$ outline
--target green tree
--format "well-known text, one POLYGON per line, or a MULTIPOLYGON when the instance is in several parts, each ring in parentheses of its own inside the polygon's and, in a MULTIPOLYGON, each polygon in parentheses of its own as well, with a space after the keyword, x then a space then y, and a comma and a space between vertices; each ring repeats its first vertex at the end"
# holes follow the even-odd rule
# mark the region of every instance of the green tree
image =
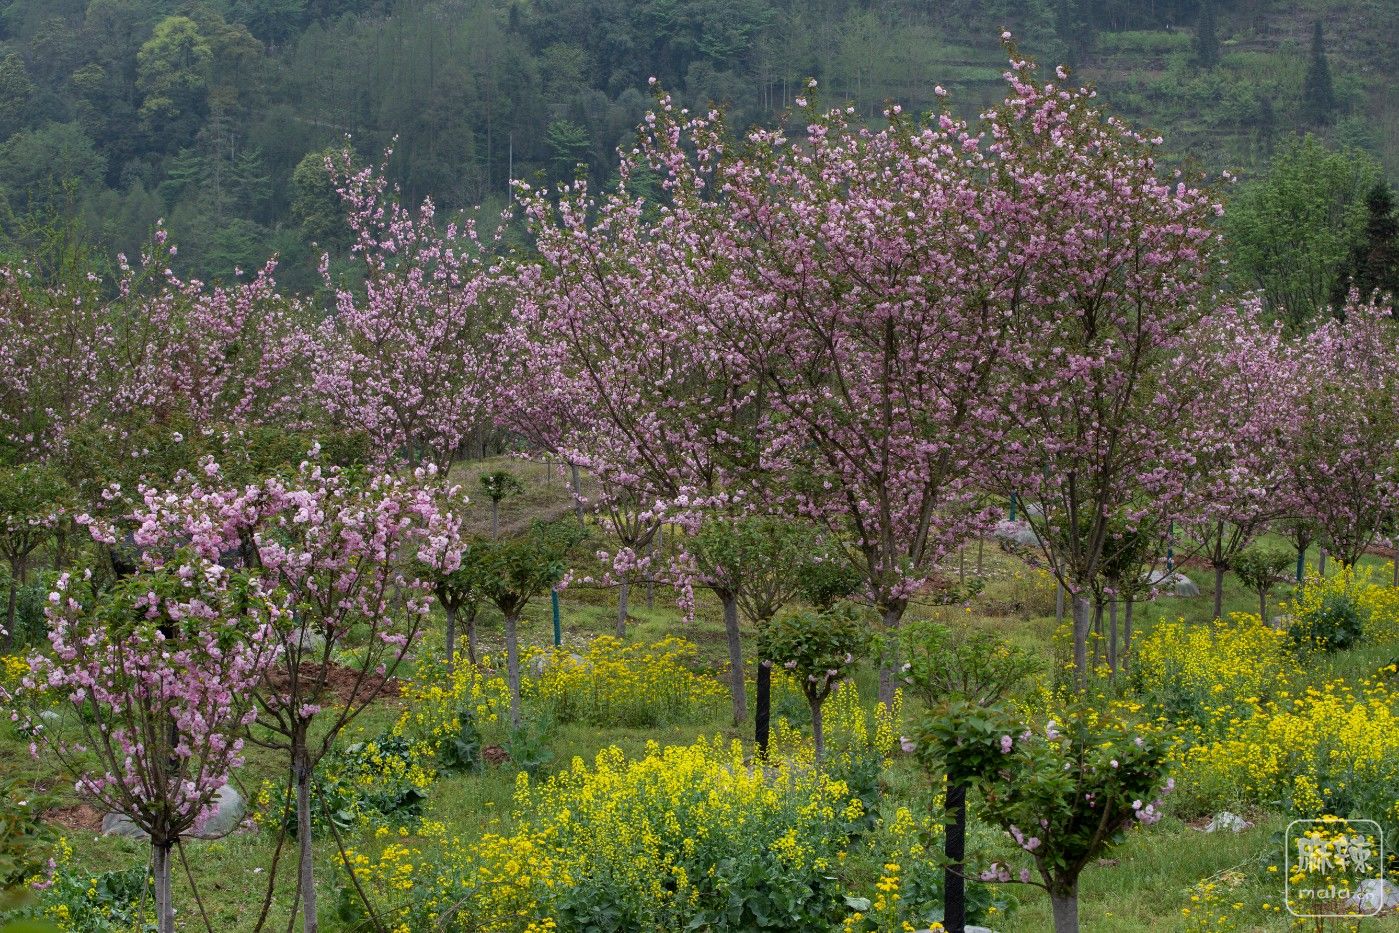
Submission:
POLYGON ((1279 583, 1284 581, 1292 559, 1291 554, 1278 549, 1252 548, 1238 555, 1232 563, 1232 570, 1244 585, 1259 596, 1260 618, 1264 624, 1268 623, 1267 606, 1269 593, 1279 583))
POLYGON ((0 61, 0 140, 5 140, 25 125, 30 116, 34 96, 37 90, 22 60, 11 52, 0 61))
POLYGON ((1318 20, 1314 25, 1311 51, 1303 82, 1300 112, 1302 122, 1306 125, 1318 126, 1331 124, 1335 117, 1336 101, 1330 68, 1326 53, 1322 22, 1318 20))
POLYGON ((475 581, 481 596, 493 603, 504 617, 508 680, 510 695, 510 721, 513 729, 519 729, 522 723, 521 690, 518 639, 519 620, 528 603, 558 585, 565 575, 568 550, 577 539, 577 530, 569 523, 537 523, 523 534, 506 539, 478 543, 472 550, 470 557, 477 575, 475 581))
POLYGON ((342 201, 337 193, 327 165, 327 160, 339 158, 339 150, 324 149, 307 153, 296 165, 291 178, 291 216, 300 227, 306 238, 324 249, 338 250, 348 245, 349 234, 342 201))
POLYGON ((588 151, 591 143, 586 129, 571 121, 564 119, 550 123, 546 132, 546 143, 550 154, 549 159, 551 177, 558 181, 565 181, 573 178, 579 163, 586 163, 588 151))
POLYGON ((1226 242, 1236 286, 1259 289, 1269 312, 1295 330, 1314 318, 1331 300, 1342 265, 1363 235, 1365 223, 1365 195, 1379 179, 1382 171, 1374 158, 1362 152, 1332 150, 1316 137, 1308 135, 1281 148, 1266 175, 1241 187, 1225 215, 1226 242))
POLYGON ((13 647, 18 588, 26 583, 30 558, 34 551, 51 538, 63 512, 69 489, 58 472, 46 466, 28 464, 10 468, 0 468, 0 555, 8 564, 10 578, 6 602, 4 643, 7 651, 13 647))
POLYGON ((213 52, 210 42, 201 34, 195 21, 187 16, 177 15, 168 17, 157 24, 150 38, 142 46, 137 57, 137 85, 143 96, 140 112, 153 131, 178 139, 188 138, 192 134, 206 103, 213 52))
POLYGON ((871 642, 870 628, 857 607, 849 603, 842 603, 823 611, 802 610, 781 613, 758 632, 758 655, 789 669, 807 700, 811 714, 815 757, 819 764, 824 758, 824 738, 822 708, 834 686, 848 674, 867 651, 871 642))
POLYGON ((1195 60, 1198 67, 1210 71, 1218 64, 1220 55, 1214 0, 1201 0, 1194 44, 1195 60))
POLYGON ((1396 213, 1393 191, 1387 182, 1382 179, 1375 182, 1366 196, 1364 228, 1360 239, 1353 248, 1337 279, 1332 298, 1334 306, 1343 305, 1349 288, 1354 287, 1364 299, 1377 292, 1399 297, 1399 217, 1396 213))

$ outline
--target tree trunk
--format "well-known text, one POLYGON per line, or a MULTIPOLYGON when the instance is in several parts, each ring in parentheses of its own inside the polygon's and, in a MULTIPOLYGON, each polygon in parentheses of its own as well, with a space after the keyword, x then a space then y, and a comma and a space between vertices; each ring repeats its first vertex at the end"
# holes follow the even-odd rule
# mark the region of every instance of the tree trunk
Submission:
POLYGON ((767 756, 770 734, 770 708, 771 662, 764 660, 759 662, 756 675, 755 718, 755 740, 758 757, 765 760, 767 756))
POLYGON ((1131 648, 1134 604, 1134 600, 1126 599, 1124 609, 1124 635, 1121 659, 1124 672, 1130 669, 1131 648))
POLYGON ((158 843, 152 841, 152 854, 155 907, 158 933, 174 933, 174 911, 171 886, 172 875, 171 858, 172 845, 168 842, 158 843))
POLYGON ((1056 625, 1063 623, 1065 612, 1065 597, 1066 593, 1063 584, 1056 580, 1056 606, 1055 613, 1056 625))
POLYGON ((966 786, 948 780, 946 788, 945 811, 948 815, 945 839, 946 865, 944 869, 945 902, 944 911, 944 923, 947 933, 964 933, 966 922, 966 888, 964 872, 966 821, 966 786))
POLYGON ((491 533, 492 539, 498 538, 499 532, 499 502, 492 498, 491 505, 491 533))
POLYGON ((581 493, 580 472, 577 464, 570 464, 572 483, 572 491, 574 498, 574 508, 576 517, 580 528, 585 527, 585 521, 581 493))
MULTIPOLYGON (((654 570, 648 566, 648 571, 646 585, 646 608, 649 611, 654 609, 654 570)), ((654 536, 648 546, 647 554, 648 558, 654 558, 656 547, 656 540, 654 536)))
MULTIPOLYGON (((888 709, 892 710, 894 697, 897 688, 896 675, 899 668, 899 652, 896 638, 890 637, 885 654, 885 659, 880 668, 879 674, 878 701, 888 709)), ((885 631, 887 635, 893 636, 899 628, 903 611, 903 606, 886 608, 883 613, 885 631)))
POLYGON ((730 679, 734 725, 741 725, 747 721, 746 687, 742 653, 738 606, 736 596, 730 593, 720 593, 731 668, 730 679))
POLYGON ((312 832, 310 789, 313 768, 305 745, 306 738, 303 733, 295 740, 297 747, 294 752, 294 767, 296 784, 299 881, 301 892, 303 920, 303 933, 318 933, 319 928, 313 863, 312 832))
POLYGON ((1076 891, 1065 894, 1050 893, 1055 933, 1079 933, 1079 923, 1077 896, 1076 891))
POLYGON ((616 622, 616 636, 620 639, 624 639, 626 635, 626 628, 628 612, 630 581, 624 577, 620 583, 619 594, 618 612, 616 622))
POLYGON ((1073 655, 1076 687, 1081 692, 1086 689, 1088 670, 1087 645, 1089 632, 1092 624, 1092 606, 1088 596, 1081 592, 1073 595, 1072 601, 1073 613, 1073 655))
POLYGON ((1324 578, 1326 573, 1327 553, 1325 547, 1319 547, 1319 575, 1324 578))
POLYGON ((978 538, 977 546, 976 573, 977 577, 984 577, 984 538, 978 538))
POLYGON ((15 624, 18 582, 17 576, 12 573, 8 590, 4 642, 5 652, 11 651, 15 645, 15 624))
POLYGON ((1304 580, 1305 562, 1305 548, 1299 548, 1297 554, 1296 577, 1296 582, 1300 583, 1304 580))
POLYGON ((1260 606, 1260 620, 1263 625, 1269 625, 1267 610, 1267 590, 1259 590, 1260 606))
POLYGON ((1221 564, 1214 565, 1214 594, 1213 615, 1216 620, 1222 617, 1223 589, 1225 574, 1227 568, 1221 564))
POLYGON ((822 710, 822 700, 808 698, 811 715, 813 735, 813 741, 815 753, 815 760, 818 765, 823 762, 825 749, 823 729, 822 710))
POLYGON ((522 721, 521 708, 521 683, 518 648, 517 627, 518 612, 512 612, 505 615, 505 636, 507 659, 508 682, 510 697, 510 720, 512 729, 519 729, 522 721))
POLYGON ((450 605, 444 605, 444 611, 446 619, 445 634, 445 643, 446 663, 448 674, 454 670, 455 660, 456 628, 456 617, 458 609, 454 603, 450 605))
POLYGON ((479 603, 473 601, 469 606, 466 621, 466 626, 468 645, 468 660, 474 666, 478 661, 478 638, 476 624, 476 619, 479 608, 479 603))
POLYGON ((1114 598, 1109 605, 1109 628, 1107 649, 1109 669, 1112 676, 1116 676, 1118 664, 1118 601, 1114 598))
POLYGON ((1095 596, 1093 610, 1092 632, 1093 636, 1092 655, 1090 663, 1091 669, 1097 669, 1099 654, 1103 647, 1103 628, 1102 624, 1103 602, 1095 596))

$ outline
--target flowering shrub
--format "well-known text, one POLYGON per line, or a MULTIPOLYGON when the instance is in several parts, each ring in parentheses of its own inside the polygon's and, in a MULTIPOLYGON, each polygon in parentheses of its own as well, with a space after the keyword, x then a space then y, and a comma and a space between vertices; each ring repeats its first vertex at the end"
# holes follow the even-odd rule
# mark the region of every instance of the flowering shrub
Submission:
POLYGON ((976 783, 983 797, 979 811, 985 820, 1004 829, 1030 858, 1034 869, 995 862, 979 874, 982 881, 1035 884, 1048 890, 1053 905, 1056 930, 1077 929, 1077 894, 1080 871, 1122 839, 1126 831, 1139 824, 1158 822, 1162 803, 1155 795, 1173 789, 1174 782, 1165 778, 1169 744, 1163 732, 1141 726, 1115 708, 1102 713, 1084 703, 1063 711, 1063 727, 1051 719, 1040 733, 1023 727, 1002 707, 983 707, 957 700, 928 717, 919 735, 918 754, 927 766, 944 769, 951 783, 976 783))
POLYGON ((1228 620, 1217 620, 1207 625, 1187 625, 1182 621, 1158 624, 1141 644, 1133 676, 1147 710, 1183 727, 1188 742, 1220 734, 1240 715, 1250 715, 1258 703, 1268 700, 1298 681, 1302 669, 1287 648, 1286 634, 1269 628, 1255 615, 1233 613, 1228 620))
POLYGON ((53 925, 63 933, 123 933, 136 929, 153 929, 155 917, 152 902, 153 885, 146 865, 142 864, 123 869, 98 873, 89 872, 74 863, 74 849, 67 839, 61 837, 47 876, 33 885, 41 893, 38 901, 10 914, 5 918, 41 920, 53 925))
MULTIPOLYGON (((463 713, 478 728, 499 723, 509 704, 509 690, 505 680, 469 663, 459 654, 450 668, 445 661, 420 660, 413 680, 404 683, 401 691, 405 709, 390 731, 396 737, 411 737, 428 747, 431 755, 440 756, 461 733, 463 713)), ((490 658, 482 660, 488 666, 490 658)))
POLYGON ((517 783, 513 833, 487 836, 471 847, 445 839, 442 851, 429 854, 395 842, 375 855, 351 853, 357 877, 379 903, 380 914, 407 929, 510 931, 613 929, 691 929, 732 930, 828 928, 844 914, 842 894, 832 876, 865 809, 841 781, 776 757, 766 768, 750 769, 741 744, 716 739, 663 749, 652 742, 643 758, 629 762, 616 747, 601 752, 591 768, 577 758, 570 768, 536 787, 522 774, 517 783))
POLYGON ((704 721, 711 717, 726 693, 718 681, 691 670, 699 654, 694 644, 672 636, 653 643, 624 643, 612 636, 599 636, 588 647, 585 654, 578 657, 560 649, 546 655, 541 675, 529 684, 529 690, 543 709, 561 722, 578 722, 596 726, 653 727, 672 723, 704 721))
POLYGON ((1310 571, 1291 601, 1283 605, 1293 618, 1290 631, 1296 643, 1324 650, 1336 650, 1348 647, 1362 636, 1380 643, 1399 642, 1399 589, 1373 582, 1370 567, 1342 566, 1326 578, 1310 571))
MULTIPOLYGON (((1275 701, 1251 703, 1251 714, 1238 716, 1218 739, 1176 752, 1186 784, 1183 807, 1207 811, 1216 800, 1232 798, 1254 805, 1278 805, 1305 818, 1335 813, 1388 821, 1387 838, 1399 825, 1399 803, 1394 800, 1393 788, 1399 785, 1399 698, 1379 680, 1365 680, 1356 688, 1337 678, 1294 696, 1282 692, 1275 701)), ((1380 673, 1394 674, 1395 664, 1380 673)))

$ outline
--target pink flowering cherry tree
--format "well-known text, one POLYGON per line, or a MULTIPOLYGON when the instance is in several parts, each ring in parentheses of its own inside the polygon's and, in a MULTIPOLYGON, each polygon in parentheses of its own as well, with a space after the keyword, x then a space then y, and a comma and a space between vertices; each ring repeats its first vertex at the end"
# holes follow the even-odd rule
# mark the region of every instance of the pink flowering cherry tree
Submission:
MULTIPOLYGON (((629 587, 636 575, 692 578, 688 571, 660 567, 651 547, 663 523, 670 520, 692 531, 699 523, 743 513, 764 436, 765 410, 746 362, 732 351, 732 335, 718 325, 730 296, 715 257, 700 247, 711 211, 704 198, 706 173, 687 161, 667 161, 666 143, 653 116, 642 147, 622 158, 622 185, 596 197, 582 181, 563 186, 557 200, 525 190, 525 208, 542 262, 524 272, 518 320, 521 334, 528 334, 531 358, 554 361, 558 406, 570 406, 577 414, 557 445, 567 460, 584 465, 599 482, 598 515, 619 546, 603 556, 619 583, 618 634, 624 634, 629 587), (664 196, 657 205, 632 192, 626 184, 637 170, 665 166, 664 196)), ((722 603, 729 648, 734 721, 747 719, 737 591, 728 575, 701 572, 692 581, 711 587, 722 603)), ((707 132, 707 121, 692 122, 693 133, 707 132)), ((558 409, 536 404, 541 413, 558 409)))
POLYGON ((1235 560, 1268 525, 1289 513, 1286 443, 1292 371, 1287 362, 1280 327, 1263 324, 1260 304, 1255 300, 1235 306, 1234 313, 1218 316, 1212 347, 1206 350, 1214 370, 1212 391, 1199 393, 1192 421, 1208 424, 1211 430, 1200 433, 1190 485, 1184 491, 1182 530, 1186 548, 1205 557, 1214 571, 1214 617, 1222 615, 1223 580, 1235 560))
POLYGON ((1354 565, 1381 532, 1387 515, 1399 505, 1399 364, 1395 352, 1399 338, 1390 308, 1382 304, 1359 302, 1353 294, 1340 319, 1330 318, 1311 334, 1297 337, 1290 349, 1296 379, 1286 401, 1289 417, 1287 463, 1298 514, 1316 523, 1325 546, 1342 564, 1354 565))
POLYGON ((153 858, 157 927, 163 933, 174 931, 171 851, 212 812, 216 795, 242 761, 243 734, 258 715, 252 694, 281 649, 273 633, 283 610, 257 579, 181 550, 161 566, 149 566, 104 592, 92 586, 90 574, 61 576, 48 606, 52 653, 34 653, 20 693, 37 704, 72 705, 82 741, 74 741, 42 724, 30 726, 38 738, 77 779, 78 792, 127 817, 150 837, 153 858))
POLYGON ((327 165, 345 206, 355 239, 350 252, 362 268, 363 286, 336 285, 323 262, 326 285, 335 293, 335 313, 327 318, 319 334, 314 381, 315 394, 333 420, 369 435, 379 462, 432 463, 443 471, 466 442, 493 427, 501 381, 494 339, 504 314, 489 243, 481 239, 473 222, 440 224, 431 200, 413 210, 400 204, 381 170, 353 168, 348 151, 327 165))
POLYGON ((1213 428, 1190 419, 1191 405, 1212 378, 1201 341, 1208 340, 1214 242, 1211 220, 1220 209, 1209 194, 1182 179, 1161 180, 1155 158, 1155 144, 1101 111, 1091 90, 1069 86, 1065 70, 1047 85, 1035 82, 1032 64, 1016 57, 1007 75, 1014 93, 989 115, 990 156, 996 161, 990 180, 1001 193, 996 225, 1017 270, 1013 300, 1004 322, 1014 351, 1008 354, 1002 419, 1009 429, 991 465, 1002 489, 1016 492, 1028 506, 1026 516, 1048 554, 1050 567, 1073 599, 1073 655, 1077 681, 1086 683, 1092 588, 1102 572, 1112 526, 1170 517, 1180 500, 1200 441, 1194 434, 1213 428))
MULTIPOLYGON (((371 472, 361 478, 308 461, 289 479, 272 478, 239 488, 223 485, 218 465, 206 460, 202 477, 181 489, 165 492, 147 490, 137 516, 136 546, 146 548, 173 535, 184 538, 201 558, 225 561, 246 570, 278 608, 269 636, 279 650, 274 663, 248 692, 259 711, 249 741, 288 754, 289 781, 294 790, 299 861, 297 893, 304 931, 315 931, 320 927, 313 868, 311 784, 315 769, 342 730, 382 694, 386 681, 403 659, 430 611, 431 581, 418 574, 415 562, 435 510, 430 488, 438 482, 432 469, 425 468, 411 481, 395 474, 371 472)), ((264 918, 271 903, 275 870, 262 908, 264 918)))
MULTIPOLYGON (((792 508, 827 529, 863 578, 863 596, 876 607, 887 630, 897 628, 910 601, 942 561, 993 517, 977 505, 982 464, 1001 444, 998 370, 1006 356, 1009 316, 1021 273, 1007 257, 996 217, 1000 195, 981 181, 988 168, 979 136, 944 113, 923 124, 893 107, 879 132, 852 126, 849 111, 803 111, 808 127, 802 139, 789 139, 781 130, 752 132, 743 151, 720 162, 725 143, 710 133, 696 146, 701 164, 716 162, 714 230, 704 241, 732 273, 732 296, 723 306, 730 353, 742 359, 774 413, 764 460, 789 461, 792 508)), ((895 660, 887 650, 880 678, 880 698, 888 704, 895 688, 895 660)), ((668 129, 670 160, 682 158, 678 130, 668 129)))

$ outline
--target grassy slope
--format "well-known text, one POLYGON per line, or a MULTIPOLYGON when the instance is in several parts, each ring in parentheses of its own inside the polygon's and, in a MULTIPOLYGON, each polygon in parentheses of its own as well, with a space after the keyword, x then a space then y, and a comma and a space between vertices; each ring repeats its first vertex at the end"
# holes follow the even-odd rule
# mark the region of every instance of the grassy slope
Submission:
MULTIPOLYGON (((1190 887, 1199 880, 1239 866, 1258 866, 1281 855, 1271 835, 1286 822, 1279 816, 1250 814, 1259 825, 1238 836, 1205 836, 1170 817, 1149 831, 1133 833, 1128 843, 1112 855, 1116 863, 1094 867, 1085 874, 1082 895, 1083 928, 1091 933, 1182 929, 1181 907, 1188 903, 1190 887)), ((961 608, 914 607, 914 614, 946 614, 992 629, 1048 655, 1054 624, 1052 600, 1022 561, 988 544, 983 551, 987 588, 968 612, 961 608)), ((270 848, 264 835, 237 835, 222 841, 192 844, 187 852, 214 929, 231 932, 251 929, 265 881, 270 848)), ((472 776, 447 776, 433 789, 429 814, 468 841, 508 820, 514 774, 507 768, 472 776)), ((696 620, 682 620, 668 591, 657 590, 653 609, 646 606, 644 587, 633 595, 632 638, 652 639, 674 632, 698 643, 705 662, 718 669, 727 655, 718 605, 701 594, 696 620)), ((647 740, 685 744, 699 734, 738 734, 719 712, 711 723, 662 731, 562 727, 555 737, 556 767, 565 767, 574 755, 588 758, 610 744, 640 754, 647 740)), ((502 523, 515 527, 535 518, 567 514, 569 505, 557 476, 546 488, 541 466, 495 462, 462 471, 470 490, 478 473, 505 465, 530 480, 527 495, 503 506, 502 523)), ((562 605, 567 642, 578 644, 613 630, 615 607, 613 592, 579 586, 567 592, 562 605)), ((129 841, 69 831, 79 864, 95 872, 124 867, 146 859, 145 846, 129 841)), ((1182 618, 1199 625, 1209 620, 1211 603, 1207 573, 1192 571, 1204 594, 1193 600, 1164 599, 1138 613, 1139 632, 1146 633, 1154 620, 1182 618)), ((1245 902, 1246 930, 1284 930, 1287 922, 1262 910, 1263 903, 1277 904, 1281 893, 1257 882, 1255 867, 1228 898, 1245 902)), ((68 787, 66 779, 34 761, 8 726, 0 726, 0 773, 23 773, 48 787, 68 787)), ((998 928, 1005 931, 1050 929, 1047 901, 1036 890, 1018 890, 1022 906, 998 928)), ((348 740, 377 734, 396 717, 396 702, 370 710, 351 727, 348 740)), ((323 838, 318 872, 322 902, 330 914, 334 909, 335 848, 323 838)), ((547 601, 527 611, 523 642, 545 646, 551 638, 547 601)), ((256 753, 240 778, 251 789, 265 777, 278 777, 279 761, 256 753)), ((1363 648, 1335 662, 1336 673, 1369 672, 1381 661, 1363 648)), ((1231 578, 1226 579, 1225 612, 1253 610, 1256 599, 1231 578)), ((502 641, 498 617, 482 612, 483 643, 488 651, 499 651, 502 641)), ((200 928, 186 883, 176 882, 188 929, 200 928)), ((287 873, 273 914, 286 917, 294 880, 287 873)), ((900 763, 892 786, 905 786, 919 779, 909 764, 900 763)), ((871 672, 861 672, 862 694, 873 697, 871 672)), ((440 650, 440 634, 432 633, 419 650, 440 650)), ((998 845, 987 829, 973 827, 973 837, 998 845)), ((1368 921, 1363 930, 1394 929, 1394 923, 1368 921)), ((976 547, 968 549, 967 573, 976 571, 976 547)), ((487 527, 490 513, 483 502, 477 521, 487 527)), ((488 731, 486 742, 500 742, 502 735, 488 731)))

